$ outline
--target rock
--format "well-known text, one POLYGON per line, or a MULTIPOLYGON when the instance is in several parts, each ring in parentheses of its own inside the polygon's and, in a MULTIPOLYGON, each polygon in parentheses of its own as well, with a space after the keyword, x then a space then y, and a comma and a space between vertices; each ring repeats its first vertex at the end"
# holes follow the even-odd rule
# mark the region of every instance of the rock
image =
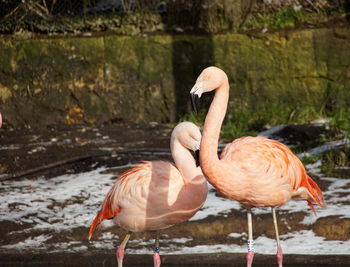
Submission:
POLYGON ((350 219, 348 218, 340 218, 337 216, 329 216, 327 217, 318 219, 313 226, 313 230, 317 235, 322 236, 326 238, 326 240, 340 240, 344 241, 348 240, 348 239, 350 235, 350 219))

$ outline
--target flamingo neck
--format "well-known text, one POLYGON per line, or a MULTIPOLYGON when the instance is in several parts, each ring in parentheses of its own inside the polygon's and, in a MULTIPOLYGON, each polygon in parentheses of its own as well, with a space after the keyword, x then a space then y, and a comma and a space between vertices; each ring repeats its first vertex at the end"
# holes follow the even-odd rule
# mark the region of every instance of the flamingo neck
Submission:
POLYGON ((200 160, 202 170, 204 174, 211 183, 214 183, 213 179, 215 178, 216 169, 219 168, 220 163, 217 152, 220 133, 221 128, 226 112, 228 103, 229 95, 229 86, 227 77, 225 76, 220 86, 216 89, 214 97, 206 117, 204 125, 203 136, 201 141, 200 160))
POLYGON ((189 150, 187 149, 177 141, 175 141, 172 146, 172 156, 174 161, 177 168, 180 172, 185 181, 186 182, 190 182, 199 176, 202 176, 201 168, 197 167, 196 168, 196 164, 195 160, 189 150))

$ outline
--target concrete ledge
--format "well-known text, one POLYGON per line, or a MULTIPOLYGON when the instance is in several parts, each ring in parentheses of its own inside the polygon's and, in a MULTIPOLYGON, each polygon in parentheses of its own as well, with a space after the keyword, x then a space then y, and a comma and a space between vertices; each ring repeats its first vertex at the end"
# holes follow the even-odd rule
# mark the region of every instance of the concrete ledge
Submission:
MULTIPOLYGON (((0 265, 3 266, 81 266, 116 266, 116 259, 114 253, 106 254, 102 252, 98 253, 63 253, 23 254, 0 254, 0 265)), ((184 267, 189 266, 244 266, 245 262, 245 254, 226 254, 221 253, 217 254, 167 255, 162 255, 161 258, 164 266, 180 266, 184 267)), ((327 266, 349 266, 350 260, 350 255, 284 255, 284 267, 289 267, 316 266, 320 267, 327 266)), ((124 260, 125 266, 153 266, 152 255, 126 255, 124 260)), ((254 260, 254 267, 275 266, 276 261, 275 255, 263 255, 256 253, 254 260)))

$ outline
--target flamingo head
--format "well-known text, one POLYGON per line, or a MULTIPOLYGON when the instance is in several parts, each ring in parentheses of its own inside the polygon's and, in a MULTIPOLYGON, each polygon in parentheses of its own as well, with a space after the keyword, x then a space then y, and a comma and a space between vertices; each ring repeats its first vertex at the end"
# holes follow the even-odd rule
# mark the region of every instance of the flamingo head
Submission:
POLYGON ((171 143, 174 144, 175 142, 179 142, 182 146, 188 149, 192 154, 196 161, 197 168, 199 165, 199 154, 200 144, 202 136, 199 127, 197 127, 194 123, 190 122, 180 122, 174 129, 171 136, 171 143))
POLYGON ((225 79, 228 80, 227 76, 224 71, 217 67, 212 66, 204 69, 198 77, 195 84, 190 91, 191 99, 192 106, 195 112, 198 112, 199 102, 200 97, 201 99, 202 94, 208 92, 212 91, 216 89, 222 84, 225 79))

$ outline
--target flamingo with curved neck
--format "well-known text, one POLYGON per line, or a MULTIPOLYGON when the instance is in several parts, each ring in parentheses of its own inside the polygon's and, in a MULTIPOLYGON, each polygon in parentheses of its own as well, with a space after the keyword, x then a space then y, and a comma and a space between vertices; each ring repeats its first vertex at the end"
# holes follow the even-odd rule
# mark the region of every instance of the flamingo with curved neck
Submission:
MULTIPOLYGON (((200 148, 201 134, 199 128, 191 122, 182 122, 175 127, 172 133, 170 144, 172 154, 175 164, 165 161, 145 161, 135 166, 131 169, 120 175, 113 186, 107 194, 103 202, 100 210, 93 221, 90 229, 88 238, 90 239, 96 228, 102 229, 117 226, 121 227, 129 231, 125 238, 117 249, 116 253, 118 261, 118 267, 122 266, 124 255, 124 249, 130 237, 130 232, 155 231, 168 228, 172 226, 186 221, 192 217, 202 206, 206 200, 208 189, 207 181, 204 177, 201 169, 196 162, 190 151, 196 151, 200 148)), ((159 235, 157 234, 153 260, 155 267, 159 267, 161 263, 159 255, 159 235)))
POLYGON ((277 243, 277 264, 282 267, 283 254, 279 239, 275 208, 284 204, 291 199, 306 199, 311 208, 315 212, 313 205, 314 202, 323 207, 325 202, 321 191, 315 182, 307 175, 304 167, 301 162, 292 152, 289 148, 280 142, 262 137, 244 137, 236 139, 225 147, 219 159, 217 153, 220 131, 225 116, 229 98, 229 83, 226 73, 217 67, 208 67, 202 71, 190 92, 194 109, 198 111, 199 100, 203 93, 215 90, 215 94, 204 122, 203 136, 201 143, 200 164, 203 172, 208 181, 213 185, 220 194, 227 198, 238 201, 247 209, 248 235, 247 267, 252 265, 254 254, 251 207, 272 207, 272 211, 277 243))

